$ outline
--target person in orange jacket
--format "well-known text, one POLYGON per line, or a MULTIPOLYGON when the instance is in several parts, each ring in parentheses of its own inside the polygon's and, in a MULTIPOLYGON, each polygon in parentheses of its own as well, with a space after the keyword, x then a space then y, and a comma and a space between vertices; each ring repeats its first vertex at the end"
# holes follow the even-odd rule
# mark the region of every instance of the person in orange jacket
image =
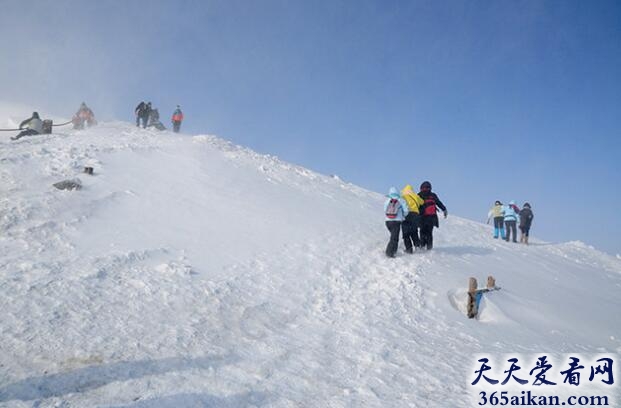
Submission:
POLYGON ((177 133, 180 131, 180 127, 182 122, 184 118, 184 116, 181 110, 179 105, 178 104, 175 111, 174 111, 172 116, 173 132, 177 133))
POLYGON ((79 109, 73 117, 72 119, 73 129, 84 129, 85 123, 89 127, 97 124, 97 120, 96 122, 93 111, 83 102, 82 102, 79 109))

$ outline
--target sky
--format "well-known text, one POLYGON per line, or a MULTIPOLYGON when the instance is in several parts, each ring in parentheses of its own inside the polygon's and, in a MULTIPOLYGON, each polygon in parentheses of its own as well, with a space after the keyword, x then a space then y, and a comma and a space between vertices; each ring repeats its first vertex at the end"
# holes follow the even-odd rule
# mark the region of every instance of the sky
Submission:
MULTIPOLYGON (((613 1, 394 1, 282 0, 242 1, 0 0, 0 99, 36 107, 42 114, 70 116, 84 100, 101 120, 134 120, 133 109, 142 100, 151 101, 165 119, 179 103, 187 117, 181 130, 190 134, 214 134, 245 146, 379 192, 429 180, 451 214, 485 222, 494 200, 531 202, 535 217, 531 235, 553 242, 580 240, 612 254, 621 254, 621 222, 619 180, 621 173, 621 3, 613 1)), ((378 223, 384 218, 378 209, 378 223)))

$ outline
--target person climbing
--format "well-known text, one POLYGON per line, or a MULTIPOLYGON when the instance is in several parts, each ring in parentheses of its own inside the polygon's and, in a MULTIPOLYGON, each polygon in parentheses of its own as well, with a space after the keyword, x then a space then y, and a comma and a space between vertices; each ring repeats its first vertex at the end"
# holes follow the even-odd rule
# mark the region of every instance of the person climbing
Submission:
POLYGON ((527 201, 523 206, 522 210, 519 213, 519 217, 520 221, 519 228, 521 232, 520 241, 528 246, 529 231, 531 227, 532 222, 534 215, 532 211, 531 206, 527 201))
POLYGON ((180 108, 180 105, 177 105, 175 111, 174 111, 172 116, 173 132, 177 133, 180 131, 180 127, 182 122, 184 118, 184 116, 180 108))
POLYGON ((390 233, 390 238, 385 252, 388 257, 394 258, 397 251, 401 225, 408 213, 408 206, 405 200, 400 196, 398 191, 395 187, 391 187, 388 194, 388 197, 384 204, 385 224, 390 233))
POLYGON ((511 235, 513 234, 512 242, 517 243, 517 230, 516 226, 518 218, 519 209, 513 200, 508 205, 503 207, 504 211, 504 220, 505 228, 506 232, 505 239, 508 243, 511 239, 511 235))
POLYGON ((494 227, 494 233, 493 238, 497 239, 500 234, 501 239, 505 239, 504 220, 504 210, 503 205, 498 199, 488 213, 487 225, 493 217, 494 227))
POLYGON ((431 192, 432 188, 430 181, 426 181, 421 184, 419 193, 418 194, 424 202, 420 209, 421 218, 420 223, 420 239, 421 247, 425 247, 429 250, 433 248, 433 227, 439 227, 439 222, 437 214, 437 206, 443 211, 444 217, 446 219, 448 214, 446 208, 435 193, 431 192))
POLYGON ((24 136, 37 135, 42 133, 43 129, 43 123, 40 118, 38 112, 33 112, 31 117, 21 122, 19 129, 22 130, 19 134, 11 138, 11 140, 17 140, 24 136))
POLYGON ((159 113, 158 109, 155 108, 150 110, 149 115, 149 122, 148 126, 150 127, 154 127, 159 130, 166 130, 165 126, 163 125, 159 119, 159 113))
POLYGON ((144 101, 142 101, 136 106, 135 110, 136 122, 136 126, 138 127, 140 126, 140 122, 141 114, 144 109, 146 105, 144 101))
POLYGON ((143 116, 142 120, 143 124, 143 128, 146 128, 148 124, 149 118, 151 114, 152 109, 152 105, 151 102, 147 102, 147 103, 143 112, 143 116))
POLYGON ((72 120, 74 130, 75 129, 83 129, 85 124, 90 127, 97 123, 95 119, 93 112, 83 101, 79 109, 73 117, 72 120))
POLYGON ((418 229, 420 220, 419 207, 425 203, 413 189, 412 186, 408 184, 401 190, 401 195, 406 202, 409 211, 402 224, 402 234, 406 253, 412 254, 416 248, 421 248, 418 229))
POLYGON ((136 120, 136 125, 138 128, 142 122, 142 128, 147 128, 148 120, 151 108, 151 103, 146 103, 143 101, 135 108, 136 120))

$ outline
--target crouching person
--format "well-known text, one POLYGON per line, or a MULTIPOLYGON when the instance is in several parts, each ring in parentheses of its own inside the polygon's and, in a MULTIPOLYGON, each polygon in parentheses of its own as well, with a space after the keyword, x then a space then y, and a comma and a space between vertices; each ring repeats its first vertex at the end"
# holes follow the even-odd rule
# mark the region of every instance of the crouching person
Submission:
POLYGON ((11 140, 16 140, 21 138, 21 137, 41 134, 43 130, 43 123, 40 118, 38 112, 33 112, 32 116, 24 121, 20 124, 19 129, 25 129, 17 135, 11 138, 11 140))
POLYGON ((388 198, 384 204, 385 220, 386 226, 390 233, 390 239, 386 248, 386 255, 389 257, 394 258, 397 251, 401 227, 401 225, 408 213, 408 207, 406 202, 400 195, 398 191, 395 187, 391 187, 389 191, 388 198))

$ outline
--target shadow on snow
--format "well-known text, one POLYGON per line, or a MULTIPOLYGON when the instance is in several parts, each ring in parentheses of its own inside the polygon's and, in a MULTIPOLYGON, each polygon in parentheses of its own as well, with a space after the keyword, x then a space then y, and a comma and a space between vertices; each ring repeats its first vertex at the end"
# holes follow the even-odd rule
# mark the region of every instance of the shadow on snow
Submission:
POLYGON ((107 408, 176 408, 180 407, 225 408, 235 408, 249 406, 261 406, 269 403, 266 395, 258 392, 249 392, 241 394, 234 395, 227 397, 217 397, 206 394, 181 394, 139 401, 125 405, 120 405, 110 406, 107 408))
POLYGON ((452 255, 460 256, 465 255, 482 255, 480 256, 488 255, 494 252, 494 250, 490 248, 483 247, 469 246, 455 246, 447 247, 437 246, 432 249, 433 252, 444 253, 452 255))
POLYGON ((125 361, 110 364, 89 366, 71 371, 29 378, 17 382, 0 388, 0 402, 15 400, 29 401, 35 399, 42 399, 61 396, 72 393, 78 393, 101 387, 116 381, 125 381, 147 376, 194 369, 209 369, 234 363, 236 359, 230 356, 215 356, 211 357, 189 358, 169 358, 158 360, 125 361))

